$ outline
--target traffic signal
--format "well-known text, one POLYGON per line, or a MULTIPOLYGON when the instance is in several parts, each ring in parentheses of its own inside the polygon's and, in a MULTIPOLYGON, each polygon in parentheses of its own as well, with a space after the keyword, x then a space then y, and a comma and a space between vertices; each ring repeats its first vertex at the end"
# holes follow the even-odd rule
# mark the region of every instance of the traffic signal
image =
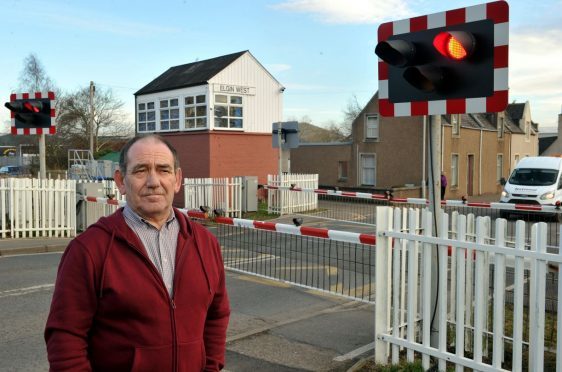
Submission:
POLYGON ((503 111, 507 105, 507 72, 508 4, 502 0, 496 2, 398 21, 382 24, 379 28, 379 41, 374 51, 379 58, 379 87, 380 113, 384 116, 401 116, 503 111))
POLYGON ((22 94, 12 94, 10 98, 10 102, 5 103, 5 107, 9 109, 11 113, 12 123, 12 134, 55 134, 54 120, 55 122, 54 93, 52 92, 42 93, 38 92, 31 95, 26 93, 22 94))

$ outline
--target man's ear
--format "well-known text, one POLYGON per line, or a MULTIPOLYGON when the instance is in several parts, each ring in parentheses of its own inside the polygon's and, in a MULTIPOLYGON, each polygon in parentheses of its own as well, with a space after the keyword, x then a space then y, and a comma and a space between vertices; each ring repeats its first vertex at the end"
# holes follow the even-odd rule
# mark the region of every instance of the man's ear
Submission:
POLYGON ((180 189, 182 184, 183 178, 181 167, 176 170, 175 176, 176 178, 175 187, 174 189, 176 194, 180 189))
POLYGON ((119 169, 116 169, 114 173, 114 180, 121 194, 124 195, 126 194, 126 189, 124 183, 124 176, 119 169))

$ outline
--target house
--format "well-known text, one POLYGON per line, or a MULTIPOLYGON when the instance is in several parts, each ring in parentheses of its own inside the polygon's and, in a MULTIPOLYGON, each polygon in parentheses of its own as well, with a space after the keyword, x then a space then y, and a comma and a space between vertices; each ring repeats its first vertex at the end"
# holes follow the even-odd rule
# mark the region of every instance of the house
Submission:
MULTIPOLYGON (((293 172, 310 173, 318 172, 320 185, 375 192, 392 189, 394 196, 425 197, 425 184, 429 174, 428 149, 429 127, 423 116, 403 117, 380 117, 378 109, 378 96, 375 94, 352 124, 352 141, 348 143, 335 143, 323 145, 303 145, 291 151, 291 164, 293 172)), ((463 196, 471 196, 501 192, 501 179, 509 176, 510 172, 520 157, 537 155, 538 146, 537 126, 532 124, 528 103, 509 105, 506 111, 498 113, 441 115, 441 156, 442 170, 449 179, 446 199, 459 199, 463 196)))
POLYGON ((539 137, 539 156, 558 156, 562 155, 562 112, 558 116, 558 131, 555 133, 541 133, 539 137))
POLYGON ((256 59, 248 50, 232 54, 172 67, 150 82, 135 93, 136 121, 136 133, 156 133, 163 136, 177 149, 184 177, 199 178, 243 176, 258 176, 258 182, 265 183, 268 175, 277 173, 279 150, 272 148, 272 123, 282 121, 283 87, 256 59))

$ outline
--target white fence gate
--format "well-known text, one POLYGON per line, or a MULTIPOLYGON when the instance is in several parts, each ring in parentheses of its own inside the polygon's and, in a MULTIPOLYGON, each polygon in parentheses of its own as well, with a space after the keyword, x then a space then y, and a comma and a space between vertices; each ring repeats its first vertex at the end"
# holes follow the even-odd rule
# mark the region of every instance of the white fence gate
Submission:
MULTIPOLYGON (((268 189, 268 213, 287 214, 314 210, 318 208, 318 195, 314 193, 302 192, 295 192, 285 189, 282 190, 268 189)), ((286 188, 295 187, 311 189, 318 189, 318 174, 283 174, 280 179, 280 175, 268 175, 268 186, 284 187, 286 188)))
POLYGON ((211 211, 217 209, 222 209, 227 217, 242 217, 242 177, 234 177, 232 178, 188 178, 184 179, 184 197, 186 209, 195 209, 199 210, 201 206, 209 207, 211 211))
POLYGON ((557 299, 562 298, 562 286, 554 284, 547 288, 548 263, 559 270, 562 265, 561 249, 558 254, 546 253, 546 223, 532 224, 530 247, 525 244, 525 222, 517 220, 515 236, 506 237, 506 221, 500 218, 495 221, 495 236, 492 238, 490 217, 454 215, 449 232, 449 216, 443 213, 441 221, 441 237, 436 237, 432 230, 432 214, 428 211, 394 209, 390 207, 377 207, 375 345, 375 360, 386 365, 390 354, 393 365, 398 362, 400 349, 405 348, 407 360, 413 362, 415 352, 421 354, 423 368, 429 369, 431 356, 438 360, 438 370, 443 371, 452 363, 459 372, 465 367, 480 371, 521 370, 537 371, 554 370, 561 371, 562 341, 553 336, 551 345, 545 345, 545 324, 552 325, 549 334, 562 335, 562 322, 557 322, 557 314, 561 313, 562 302, 557 301, 557 312, 545 313, 546 291, 557 293, 557 299), (431 303, 432 273, 439 276, 434 282, 437 292, 437 303, 431 303), (514 267, 512 280, 506 282, 506 267, 514 267), (437 264, 431 262, 433 253, 437 253, 437 264), (545 317, 554 320, 545 323, 545 317), (506 294, 512 295, 507 302, 506 294))
POLYGON ((6 178, 0 180, 0 231, 2 238, 49 237, 71 237, 76 235, 76 184, 74 180, 55 180, 51 179, 45 180, 22 178, 6 178))

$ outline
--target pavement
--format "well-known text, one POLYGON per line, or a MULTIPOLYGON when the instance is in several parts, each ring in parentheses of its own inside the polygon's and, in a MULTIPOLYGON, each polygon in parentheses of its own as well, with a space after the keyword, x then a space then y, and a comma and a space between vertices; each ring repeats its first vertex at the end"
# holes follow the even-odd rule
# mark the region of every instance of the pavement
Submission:
MULTIPOLYGON (((374 306, 321 292, 251 275, 227 270, 227 284, 231 303, 232 313, 227 336, 226 371, 231 372, 254 370, 287 372, 310 371, 355 371, 372 355, 372 343, 374 339, 374 306)), ((51 252, 63 252, 71 238, 27 238, 23 239, 0 239, 0 257, 51 252)))

